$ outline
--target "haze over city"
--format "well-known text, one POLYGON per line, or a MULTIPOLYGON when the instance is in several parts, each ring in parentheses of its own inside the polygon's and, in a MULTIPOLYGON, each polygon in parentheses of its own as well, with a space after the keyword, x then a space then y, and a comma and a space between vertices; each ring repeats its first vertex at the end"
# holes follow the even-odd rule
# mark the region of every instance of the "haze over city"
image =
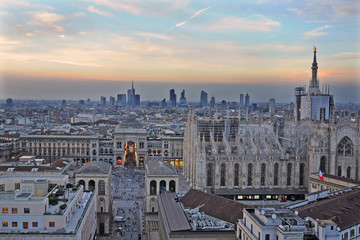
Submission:
POLYGON ((78 99, 84 98, 99 99, 100 95, 110 96, 130 88, 131 80, 135 79, 135 86, 142 95, 142 100, 159 100, 168 96, 168 89, 175 88, 177 92, 186 89, 189 101, 199 101, 200 90, 203 89, 218 99, 237 101, 240 92, 249 92, 255 101, 266 101, 273 96, 279 101, 293 101, 292 87, 307 85, 311 77, 312 45, 317 46, 320 84, 329 84, 336 95, 335 102, 360 102, 359 65, 359 9, 357 1, 255 1, 131 1, 113 2, 100 0, 86 1, 15 1, 5 0, 0 3, 1 32, 0 36, 1 48, 0 65, 1 73, 1 98, 78 99))

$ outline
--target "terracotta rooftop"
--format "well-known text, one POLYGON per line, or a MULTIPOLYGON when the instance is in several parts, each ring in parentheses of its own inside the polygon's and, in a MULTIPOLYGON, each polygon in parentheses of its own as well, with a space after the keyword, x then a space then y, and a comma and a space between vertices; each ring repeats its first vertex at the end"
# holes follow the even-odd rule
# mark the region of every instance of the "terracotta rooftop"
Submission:
POLYGON ((295 209, 299 212, 299 216, 304 217, 302 218, 310 217, 314 219, 327 220, 331 220, 336 223, 341 230, 346 229, 352 226, 356 225, 360 223, 360 188, 353 188, 351 191, 338 191, 338 195, 334 194, 326 199, 321 199, 295 209))
POLYGON ((212 194, 206 193, 195 189, 191 189, 181 200, 185 207, 189 207, 194 208, 198 207, 200 205, 205 204, 199 209, 206 214, 212 216, 230 223, 236 224, 237 220, 243 218, 243 208, 251 208, 250 206, 228 199, 212 194))

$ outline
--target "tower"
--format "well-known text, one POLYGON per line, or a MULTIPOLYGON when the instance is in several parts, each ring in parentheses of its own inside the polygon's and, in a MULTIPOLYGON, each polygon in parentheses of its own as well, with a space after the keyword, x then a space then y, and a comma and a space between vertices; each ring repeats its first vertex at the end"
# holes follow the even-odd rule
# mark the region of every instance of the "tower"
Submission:
POLYGON ((316 48, 314 45, 314 54, 313 61, 311 69, 312 69, 312 78, 309 85, 309 89, 308 94, 310 95, 314 95, 321 94, 319 87, 319 82, 317 78, 317 74, 318 66, 316 58, 316 48))

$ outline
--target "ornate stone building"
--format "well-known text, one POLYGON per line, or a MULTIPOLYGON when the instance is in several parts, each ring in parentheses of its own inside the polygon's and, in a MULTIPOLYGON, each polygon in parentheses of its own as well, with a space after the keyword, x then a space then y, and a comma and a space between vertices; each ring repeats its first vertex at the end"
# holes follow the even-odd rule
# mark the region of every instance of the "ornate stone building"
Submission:
POLYGON ((111 187, 112 181, 112 177, 111 164, 103 162, 97 162, 93 161, 85 164, 76 172, 75 177, 75 182, 80 185, 83 185, 85 191, 96 191, 97 204, 96 208, 97 220, 97 234, 111 234, 111 229, 110 224, 112 216, 112 191, 111 187))
POLYGON ((314 49, 314 60, 312 66, 312 77, 307 94, 304 88, 295 90, 296 105, 294 113, 290 116, 285 116, 279 121, 272 116, 264 121, 261 113, 255 118, 250 118, 247 111, 245 119, 239 116, 215 117, 196 117, 192 109, 189 113, 184 138, 184 174, 193 188, 210 190, 217 194, 236 199, 276 199, 280 196, 302 198, 308 187, 308 180, 309 174, 321 170, 326 173, 358 180, 360 175, 359 162, 360 142, 359 113, 353 114, 342 111, 335 113, 333 96, 329 94, 329 88, 320 91, 317 75, 316 49, 314 49))

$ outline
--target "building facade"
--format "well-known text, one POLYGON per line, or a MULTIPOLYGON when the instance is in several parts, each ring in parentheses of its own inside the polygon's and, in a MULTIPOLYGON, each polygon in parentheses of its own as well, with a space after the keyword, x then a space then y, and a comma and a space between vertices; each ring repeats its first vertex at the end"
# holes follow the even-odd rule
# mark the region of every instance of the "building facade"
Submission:
POLYGON ((97 206, 96 204, 97 224, 97 234, 111 234, 111 229, 110 224, 112 216, 112 194, 111 190, 112 176, 111 166, 109 163, 101 162, 89 162, 82 166, 79 171, 75 173, 75 182, 79 185, 83 186, 84 190, 91 191, 96 191, 96 198, 97 206))

